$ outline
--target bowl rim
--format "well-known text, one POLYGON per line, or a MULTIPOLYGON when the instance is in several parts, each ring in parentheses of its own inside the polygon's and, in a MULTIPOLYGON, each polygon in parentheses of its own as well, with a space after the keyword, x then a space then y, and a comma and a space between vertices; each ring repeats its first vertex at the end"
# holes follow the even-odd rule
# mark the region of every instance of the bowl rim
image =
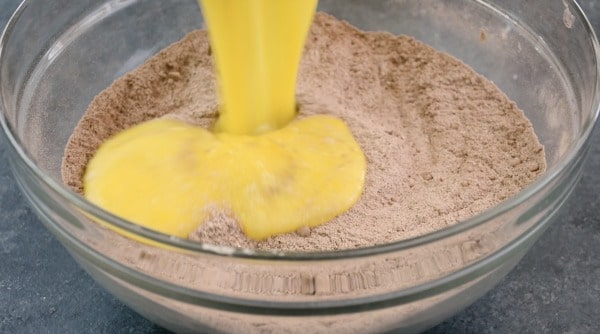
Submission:
MULTIPOLYGON (((520 259, 519 250, 523 251, 522 244, 528 241, 532 241, 544 231, 547 224, 538 223, 523 233, 499 250, 488 257, 465 266, 459 270, 429 281, 401 289, 377 294, 371 294, 345 299, 328 299, 315 302, 310 300, 294 301, 282 301, 260 300, 243 297, 234 297, 212 292, 208 292, 162 280, 148 274, 114 261, 106 261, 106 256, 98 252, 86 243, 53 224, 52 228, 58 233, 59 238, 70 246, 75 246, 80 252, 76 256, 85 256, 86 264, 92 264, 94 270, 102 270, 104 275, 111 275, 136 287, 155 294, 193 305, 218 310, 256 315, 275 316, 291 316, 295 317, 316 315, 321 316, 370 311, 389 308, 410 303, 439 295, 458 287, 472 283, 477 284, 477 279, 492 272, 511 259, 520 259)), ((499 279, 505 275, 495 276, 499 279)))
MULTIPOLYGON (((380 245, 355 249, 309 252, 290 252, 255 250, 228 246, 219 246, 197 242, 171 236, 151 230, 121 218, 100 208, 65 186, 62 182, 58 182, 38 168, 19 143, 18 137, 9 125, 4 111, 6 107, 2 91, 0 91, 0 124, 9 147, 16 152, 18 157, 31 174, 40 180, 51 190, 83 212, 114 228, 124 230, 139 237, 180 251, 240 258, 248 258, 265 260, 304 261, 318 261, 336 259, 345 259, 377 255, 405 250, 451 237, 486 223, 490 220, 507 212, 535 195, 560 176, 565 169, 585 150, 598 119, 600 111, 600 46, 594 30, 579 4, 574 0, 563 0, 564 4, 574 11, 570 11, 584 27, 594 52, 593 57, 596 67, 596 73, 592 98, 592 113, 577 139, 571 143, 571 147, 559 160, 555 165, 518 193, 472 217, 457 223, 445 229, 432 232, 424 235, 380 245)), ((10 18, 0 37, 0 62, 4 57, 6 44, 20 17, 32 0, 23 0, 10 18)), ((471 1, 485 5, 485 1, 479 0, 471 1)))

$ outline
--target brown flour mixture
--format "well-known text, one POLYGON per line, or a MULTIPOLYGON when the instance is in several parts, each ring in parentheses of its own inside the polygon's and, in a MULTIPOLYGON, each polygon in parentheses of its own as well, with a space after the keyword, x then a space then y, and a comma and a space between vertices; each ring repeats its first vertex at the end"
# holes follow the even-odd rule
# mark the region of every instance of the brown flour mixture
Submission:
MULTIPOLYGON (((464 64, 409 37, 359 31, 350 25, 324 14, 318 14, 310 33, 300 71, 297 91, 301 115, 326 113, 345 119, 365 153, 368 163, 364 195, 353 208, 325 225, 294 234, 280 235, 259 243, 248 240, 226 216, 216 214, 213 220, 203 225, 191 238, 211 243, 271 250, 296 251, 336 250, 376 245, 417 236, 442 229, 474 215, 515 194, 544 171, 546 167, 544 152, 524 114, 496 87, 464 64)), ((69 141, 63 163, 63 181, 75 191, 82 193, 82 177, 87 163, 101 143, 114 134, 141 122, 158 117, 178 118, 202 126, 211 126, 217 114, 217 101, 211 53, 206 32, 196 31, 160 53, 138 69, 124 76, 95 98, 69 141)))

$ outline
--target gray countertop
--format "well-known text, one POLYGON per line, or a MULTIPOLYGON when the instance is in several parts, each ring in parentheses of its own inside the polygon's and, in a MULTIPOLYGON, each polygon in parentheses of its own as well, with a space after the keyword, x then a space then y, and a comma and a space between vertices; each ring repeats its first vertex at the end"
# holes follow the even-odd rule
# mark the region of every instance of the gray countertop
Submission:
MULTIPOLYGON (((427 333, 600 333, 600 183, 600 133, 596 130, 589 158, 579 185, 555 222, 514 270, 499 285, 477 302, 454 317, 432 329, 427 333)), ((4 139, 0 136, 0 333, 167 333, 167 331, 149 322, 125 306, 102 289, 79 267, 65 250, 42 225, 29 207, 15 182, 9 169, 4 139)), ((598 32, 600 27, 600 0, 582 0, 582 5, 598 32)), ((0 30, 20 1, 14 0, 0 0, 0 30)))

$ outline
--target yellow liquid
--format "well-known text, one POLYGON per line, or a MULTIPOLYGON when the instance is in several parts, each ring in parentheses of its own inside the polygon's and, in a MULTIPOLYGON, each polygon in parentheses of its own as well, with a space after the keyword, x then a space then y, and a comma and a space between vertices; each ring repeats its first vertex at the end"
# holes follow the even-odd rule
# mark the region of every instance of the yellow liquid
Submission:
POLYGON ((88 165, 84 179, 85 195, 90 201, 124 218, 160 232, 185 238, 207 220, 214 207, 232 213, 247 236, 258 241, 277 234, 293 232, 304 226, 312 227, 325 223, 351 207, 362 194, 366 164, 364 155, 347 127, 341 120, 328 116, 316 116, 295 120, 295 85, 304 43, 316 6, 317 0, 200 0, 208 24, 220 85, 220 115, 213 132, 172 120, 155 120, 138 125, 115 136, 102 145, 88 165))
POLYGON ((90 164, 86 176, 86 196, 108 210, 161 232, 186 238, 211 214, 210 209, 219 208, 234 212, 242 228, 248 237, 259 240, 280 233, 292 232, 303 226, 316 226, 331 219, 351 206, 362 192, 365 163, 360 147, 355 143, 349 130, 342 121, 328 116, 317 116, 295 121, 281 129, 258 136, 251 136, 222 133, 215 134, 201 128, 170 120, 154 120, 131 129, 109 141, 102 146, 90 164))
POLYGON ((239 134, 255 134, 281 128, 290 122, 295 116, 295 92, 298 70, 305 41, 317 4, 317 0, 199 0, 207 22, 217 69, 221 105, 216 130, 239 134))

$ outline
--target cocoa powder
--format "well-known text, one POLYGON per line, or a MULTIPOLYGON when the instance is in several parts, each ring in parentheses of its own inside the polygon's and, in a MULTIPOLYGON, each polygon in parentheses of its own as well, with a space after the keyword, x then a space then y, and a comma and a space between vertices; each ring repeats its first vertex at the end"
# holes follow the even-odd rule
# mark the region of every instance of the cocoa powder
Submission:
MULTIPOLYGON (((217 212, 190 238, 207 243, 268 250, 300 252, 337 250, 378 245, 422 235, 445 228, 485 210, 515 194, 545 171, 546 166, 543 147, 538 141, 531 125, 521 110, 496 87, 457 59, 437 51, 412 38, 380 32, 363 32, 326 14, 318 14, 310 32, 300 70, 297 89, 300 117, 322 113, 334 115, 346 121, 365 153, 368 163, 364 194, 353 208, 328 223, 313 229, 301 229, 298 233, 276 236, 261 242, 248 240, 226 213, 217 212)), ((140 122, 159 117, 169 117, 210 128, 217 115, 216 85, 210 48, 206 31, 195 31, 179 42, 164 50, 137 69, 125 75, 96 97, 75 130, 67 146, 62 168, 64 182, 75 191, 83 193, 82 178, 86 165, 98 147, 109 137, 140 122)))

